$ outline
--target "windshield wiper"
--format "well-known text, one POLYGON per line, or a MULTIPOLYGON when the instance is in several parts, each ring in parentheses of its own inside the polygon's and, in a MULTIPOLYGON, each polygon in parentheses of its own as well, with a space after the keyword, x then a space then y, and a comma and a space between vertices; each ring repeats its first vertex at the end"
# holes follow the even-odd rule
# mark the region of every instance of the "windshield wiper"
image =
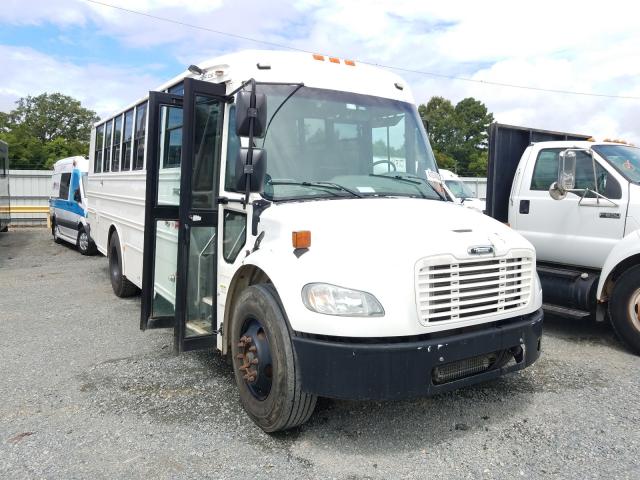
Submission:
POLYGON ((358 198, 362 198, 364 196, 359 193, 349 188, 339 184, 330 182, 307 182, 305 181, 301 182, 284 180, 282 181, 274 180, 276 181, 268 181, 272 185, 295 185, 316 188, 331 188, 336 190, 340 190, 348 193, 353 196, 358 198))
MULTIPOLYGON (((388 175, 376 174, 370 173, 368 176, 385 178, 399 181, 410 184, 416 187, 419 193, 422 198, 427 198, 419 187, 419 185, 423 183, 422 181, 415 181, 405 177, 398 175, 388 175)), ((420 180, 419 177, 415 177, 420 180)))
MULTIPOLYGON (((447 201, 444 195, 439 192, 429 181, 418 176, 408 173, 397 173, 390 178, 398 178, 408 182, 411 182, 410 178, 418 180, 410 183, 418 184, 422 184, 426 183, 438 196, 442 201, 447 201)), ((374 176, 391 177, 388 175, 379 175, 369 174, 374 176)), ((423 194, 424 199, 425 198, 423 194)))

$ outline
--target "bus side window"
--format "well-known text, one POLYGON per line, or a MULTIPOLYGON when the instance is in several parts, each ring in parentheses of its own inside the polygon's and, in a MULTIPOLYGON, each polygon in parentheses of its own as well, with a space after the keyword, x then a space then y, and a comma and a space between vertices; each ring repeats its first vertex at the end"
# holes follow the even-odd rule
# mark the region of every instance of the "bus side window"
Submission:
POLYGON ((146 123, 146 118, 147 102, 137 106, 136 111, 136 125, 134 141, 134 161, 133 170, 142 170, 144 165, 145 147, 146 123))
POLYGON ((106 124, 106 130, 104 143, 103 156, 103 172, 110 172, 111 162, 111 155, 112 135, 112 131, 113 123, 110 119, 106 124))
POLYGON ((120 158, 122 130, 122 116, 120 115, 114 119, 113 145, 112 152, 112 165, 111 170, 114 172, 118 172, 120 169, 120 158))
POLYGON ((246 216, 244 213, 227 210, 224 215, 223 246, 223 257, 227 263, 233 263, 240 252, 246 241, 246 216))
POLYGON ((69 196, 69 189, 71 173, 62 173, 60 183, 59 195, 58 196, 59 198, 64 200, 68 200, 69 196))
POLYGON ((225 183, 225 190, 230 191, 234 191, 235 177, 235 166, 236 160, 240 147, 240 139, 236 133, 236 124, 235 105, 232 105, 229 110, 228 129, 227 156, 226 160, 225 183))
POLYGON ((102 152, 104 136, 104 125, 100 125, 100 126, 96 128, 95 142, 94 161, 94 173, 100 173, 102 170, 102 152))
POLYGON ((122 171, 129 171, 131 166, 132 147, 133 127, 133 108, 125 113, 124 119, 123 138, 123 144, 122 171))

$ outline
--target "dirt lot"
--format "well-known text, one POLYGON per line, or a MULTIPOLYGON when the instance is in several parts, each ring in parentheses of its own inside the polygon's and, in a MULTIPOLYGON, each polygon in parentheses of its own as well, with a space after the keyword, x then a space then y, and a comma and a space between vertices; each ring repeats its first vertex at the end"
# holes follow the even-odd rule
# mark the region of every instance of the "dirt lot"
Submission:
POLYGON ((168 331, 139 331, 139 298, 120 300, 112 294, 105 257, 82 257, 70 247, 55 244, 43 229, 21 229, 0 236, 0 478, 339 478, 343 479, 424 478, 640 478, 640 359, 621 348, 608 325, 546 318, 542 358, 529 370, 494 382, 427 399, 388 403, 365 403, 322 400, 310 422, 295 431, 269 436, 254 426, 241 409, 231 371, 218 355, 201 351, 176 356, 171 352, 172 336, 168 331))

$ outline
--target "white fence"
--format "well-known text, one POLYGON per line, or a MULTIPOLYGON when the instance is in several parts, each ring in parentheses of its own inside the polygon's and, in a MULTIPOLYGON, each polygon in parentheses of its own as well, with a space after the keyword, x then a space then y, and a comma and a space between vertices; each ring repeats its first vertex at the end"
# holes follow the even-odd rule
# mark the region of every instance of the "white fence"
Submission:
POLYGON ((461 180, 472 190, 476 198, 486 199, 487 185, 487 178, 473 177, 461 177, 461 180))
POLYGON ((51 184, 51 179, 52 171, 48 170, 9 170, 9 177, 11 220, 11 226, 43 226, 47 224, 48 208, 48 201, 51 184))

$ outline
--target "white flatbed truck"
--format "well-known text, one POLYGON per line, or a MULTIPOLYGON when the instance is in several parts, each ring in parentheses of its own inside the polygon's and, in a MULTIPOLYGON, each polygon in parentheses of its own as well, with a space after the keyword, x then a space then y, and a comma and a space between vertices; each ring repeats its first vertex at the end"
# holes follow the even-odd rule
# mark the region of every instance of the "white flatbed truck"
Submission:
POLYGON ((592 317, 602 322, 608 317, 620 339, 634 352, 640 354, 640 149, 630 145, 608 142, 595 142, 588 136, 506 125, 495 123, 490 128, 487 213, 499 221, 506 222, 535 246, 538 260, 537 269, 542 283, 545 309, 556 314, 574 318, 592 317))

